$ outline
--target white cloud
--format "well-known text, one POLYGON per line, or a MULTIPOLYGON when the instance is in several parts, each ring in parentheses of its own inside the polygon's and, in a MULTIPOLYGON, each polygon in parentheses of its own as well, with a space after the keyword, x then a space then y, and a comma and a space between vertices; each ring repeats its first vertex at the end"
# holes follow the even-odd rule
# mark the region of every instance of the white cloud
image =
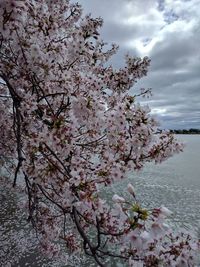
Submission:
POLYGON ((151 110, 151 114, 154 114, 152 115, 156 114, 160 114, 161 115, 166 113, 167 111, 167 109, 165 108, 152 108, 151 110))

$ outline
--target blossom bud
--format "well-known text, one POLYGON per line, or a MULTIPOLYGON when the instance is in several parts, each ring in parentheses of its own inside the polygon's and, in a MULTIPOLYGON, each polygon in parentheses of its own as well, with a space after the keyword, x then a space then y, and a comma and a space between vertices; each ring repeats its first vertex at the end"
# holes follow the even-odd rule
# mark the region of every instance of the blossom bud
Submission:
POLYGON ((163 206, 160 208, 160 213, 165 216, 169 216, 172 215, 173 212, 171 211, 167 208, 163 206))
POLYGON ((119 196, 116 194, 112 197, 112 200, 116 203, 121 203, 125 202, 125 199, 124 198, 119 196))
POLYGON ((135 191, 134 193, 135 190, 133 186, 129 183, 127 187, 127 191, 132 195, 133 195, 134 198, 135 196, 135 191))
POLYGON ((141 236, 142 240, 145 242, 151 239, 151 238, 150 234, 146 231, 143 231, 140 236, 141 236))

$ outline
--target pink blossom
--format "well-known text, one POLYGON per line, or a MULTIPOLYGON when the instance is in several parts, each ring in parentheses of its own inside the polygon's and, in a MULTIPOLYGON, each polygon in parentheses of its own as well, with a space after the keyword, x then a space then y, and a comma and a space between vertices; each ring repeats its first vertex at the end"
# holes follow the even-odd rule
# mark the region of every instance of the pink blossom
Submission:
POLYGON ((173 214, 174 213, 167 208, 163 206, 160 208, 160 211, 161 215, 168 217, 169 216, 173 214))
POLYGON ((112 200, 117 203, 121 203, 125 202, 125 199, 124 198, 119 196, 116 194, 112 197, 112 200))
POLYGON ((127 187, 127 191, 132 195, 135 197, 135 188, 129 183, 127 187))

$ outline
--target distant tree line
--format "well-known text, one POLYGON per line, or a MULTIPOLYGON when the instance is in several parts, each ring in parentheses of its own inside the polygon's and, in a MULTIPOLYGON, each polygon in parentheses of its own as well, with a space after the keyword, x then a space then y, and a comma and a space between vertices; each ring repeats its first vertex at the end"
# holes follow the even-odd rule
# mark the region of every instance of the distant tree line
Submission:
POLYGON ((200 134, 200 129, 190 128, 192 129, 182 129, 174 130, 176 129, 172 130, 171 128, 170 132, 176 134, 200 134))

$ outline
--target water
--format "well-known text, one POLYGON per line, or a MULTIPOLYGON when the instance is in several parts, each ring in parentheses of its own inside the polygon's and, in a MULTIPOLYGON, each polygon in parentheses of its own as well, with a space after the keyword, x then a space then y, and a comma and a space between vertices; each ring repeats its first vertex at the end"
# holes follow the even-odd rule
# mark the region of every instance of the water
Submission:
POLYGON ((136 189, 137 195, 141 202, 152 207, 159 207, 160 205, 164 205, 173 211, 174 215, 172 217, 173 224, 190 228, 198 232, 200 228, 200 214, 199 210, 200 204, 200 158, 199 154, 200 148, 200 135, 178 135, 177 138, 186 145, 183 153, 174 156, 161 164, 148 164, 143 170, 138 173, 132 173, 126 182, 123 181, 112 187, 113 191, 120 194, 125 193, 124 188, 128 182, 133 184, 136 189))
MULTIPOLYGON (((195 231, 197 236, 200 231, 200 214, 199 210, 200 204, 200 159, 199 155, 200 147, 200 135, 178 135, 177 137, 180 141, 185 143, 186 145, 184 152, 174 156, 163 163, 161 165, 149 164, 139 173, 133 172, 127 180, 118 183, 112 186, 112 188, 107 195, 108 199, 112 194, 117 193, 120 195, 127 194, 124 189, 130 181, 136 189, 137 197, 145 206, 153 207, 157 207, 164 205, 174 212, 170 222, 174 226, 179 226, 191 229, 195 231)), ((25 261, 21 261, 20 267, 23 267, 25 261)), ((36 264, 36 261, 33 266, 41 266, 36 264)), ((35 257, 32 254, 31 258, 35 257)))

